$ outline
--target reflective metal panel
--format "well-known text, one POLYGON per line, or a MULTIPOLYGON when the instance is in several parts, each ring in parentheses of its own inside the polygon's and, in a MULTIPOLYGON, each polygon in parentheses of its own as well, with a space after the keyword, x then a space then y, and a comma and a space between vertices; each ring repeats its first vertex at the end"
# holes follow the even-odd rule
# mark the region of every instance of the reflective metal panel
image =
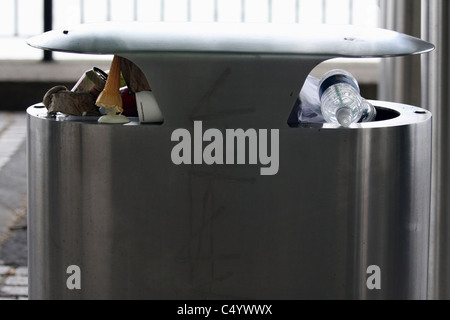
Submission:
POLYGON ((449 90, 450 73, 449 54, 450 50, 449 33, 450 2, 444 0, 422 1, 423 9, 423 37, 435 43, 437 50, 428 56, 423 58, 423 103, 433 114, 433 172, 431 216, 431 230, 430 279, 430 299, 450 299, 450 237, 448 236, 450 228, 450 146, 450 114, 449 110, 450 100, 449 90))
POLYGON ((111 23, 85 24, 65 29, 51 31, 29 39, 28 43, 32 46, 43 49, 80 53, 106 54, 162 52, 214 53, 261 54, 290 55, 307 55, 333 57, 379 57, 404 55, 427 52, 433 49, 433 45, 416 38, 392 31, 375 28, 348 26, 315 25, 311 26, 290 24, 222 23, 172 23, 162 22, 147 23, 139 22, 122 23, 109 22, 111 23))
MULTIPOLYGON (((307 299, 426 299, 427 285, 431 151, 431 113, 419 108, 372 100, 376 106, 392 110, 400 116, 388 120, 356 125, 349 130, 328 126, 273 127, 279 130, 279 170, 276 175, 260 176, 260 165, 205 165, 174 165, 170 154, 176 143, 170 140, 176 125, 140 125, 135 121, 127 125, 103 125, 92 122, 65 121, 46 118, 46 110, 36 106, 28 108, 29 246, 30 299, 307 299), (81 271, 81 290, 67 289, 67 267, 78 265, 81 271), (371 265, 381 269, 381 290, 367 288, 371 265)), ((202 119, 203 130, 215 128, 222 132, 235 127, 202 119)), ((194 135, 193 123, 183 127, 194 135)), ((271 129, 250 124, 243 128, 271 129)))

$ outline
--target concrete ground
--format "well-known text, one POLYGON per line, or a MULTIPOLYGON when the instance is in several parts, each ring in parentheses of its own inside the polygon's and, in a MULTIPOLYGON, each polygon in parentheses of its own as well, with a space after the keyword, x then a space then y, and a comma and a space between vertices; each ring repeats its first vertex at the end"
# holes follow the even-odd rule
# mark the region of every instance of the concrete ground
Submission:
POLYGON ((27 242, 26 199, 27 193, 26 152, 26 116, 24 111, 20 112, 0 112, 0 300, 26 299, 28 295, 27 242))

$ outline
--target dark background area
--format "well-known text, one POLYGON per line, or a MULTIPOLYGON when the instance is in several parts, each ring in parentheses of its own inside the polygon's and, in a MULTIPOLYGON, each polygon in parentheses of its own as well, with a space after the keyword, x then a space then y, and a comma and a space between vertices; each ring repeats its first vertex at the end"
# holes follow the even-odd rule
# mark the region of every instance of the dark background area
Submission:
POLYGON ((75 82, 49 82, 36 81, 32 82, 0 82, 0 96, 4 98, 0 106, 0 110, 5 111, 22 111, 26 110, 28 106, 41 102, 42 102, 44 96, 47 91, 54 86, 59 85, 63 85, 70 89, 74 86, 75 82))

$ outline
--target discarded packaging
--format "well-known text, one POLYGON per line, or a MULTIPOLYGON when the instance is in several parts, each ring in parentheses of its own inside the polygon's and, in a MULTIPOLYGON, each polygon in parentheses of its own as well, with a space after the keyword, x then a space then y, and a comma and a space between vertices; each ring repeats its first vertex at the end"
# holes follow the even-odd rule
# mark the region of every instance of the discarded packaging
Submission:
POLYGON ((141 123, 162 123, 164 119, 157 102, 154 95, 152 91, 142 91, 140 92, 136 92, 136 99, 139 118, 141 123))
POLYGON ((79 116, 90 115, 99 115, 98 109, 95 105, 95 97, 88 93, 77 93, 70 91, 64 86, 56 86, 47 91, 44 97, 43 102, 47 109, 49 114, 55 114, 59 112, 69 115, 79 116))
POLYGON ((144 74, 138 66, 129 60, 122 58, 121 61, 121 68, 123 76, 130 90, 135 93, 138 114, 140 123, 162 123, 164 119, 154 94, 151 90, 151 88, 144 74))
POLYGON ((98 121, 100 123, 126 123, 130 121, 126 116, 122 115, 123 110, 122 105, 122 98, 120 92, 120 68, 121 70, 120 62, 121 58, 119 56, 115 55, 112 62, 110 71, 106 82, 105 87, 98 97, 95 103, 97 106, 102 107, 106 109, 107 114, 99 118, 98 121))
POLYGON ((71 92, 82 93, 88 93, 92 94, 96 99, 104 88, 108 75, 103 71, 97 67, 93 67, 93 69, 86 71, 72 89, 71 92))

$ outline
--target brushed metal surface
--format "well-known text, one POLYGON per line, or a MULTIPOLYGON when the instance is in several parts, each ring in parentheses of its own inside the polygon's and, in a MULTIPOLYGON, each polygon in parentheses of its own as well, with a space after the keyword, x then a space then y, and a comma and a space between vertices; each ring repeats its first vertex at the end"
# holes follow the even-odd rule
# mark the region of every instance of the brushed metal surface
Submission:
POLYGON ((290 24, 232 23, 212 23, 140 22, 105 22, 78 25, 64 29, 54 30, 28 39, 28 44, 41 49, 79 53, 106 54, 166 52, 201 53, 267 54, 284 55, 305 55, 335 57, 380 57, 406 55, 426 52, 434 49, 433 45, 414 37, 392 31, 358 26, 331 25, 314 25, 310 26, 290 24))
MULTIPOLYGON (((127 125, 108 125, 46 118, 46 110, 34 105, 28 109, 29 244, 29 297, 35 299, 314 299, 425 299, 427 294, 429 215, 431 168, 431 113, 419 108, 373 100, 374 105, 399 112, 399 116, 389 120, 355 125, 349 130, 330 125, 290 128, 286 125, 277 127, 258 127, 250 121, 244 126, 234 126, 214 120, 202 119, 204 128, 280 129, 280 169, 276 176, 259 176, 259 165, 174 165, 171 160, 171 133, 178 127, 170 125, 139 125, 134 121, 127 125), (367 290, 367 268, 370 264, 381 267, 381 290, 367 290), (66 268, 77 264, 81 269, 81 290, 68 290, 66 268)), ((192 123, 185 122, 187 129, 192 131, 192 123)))
POLYGON ((430 298, 450 300, 450 237, 448 236, 450 228, 450 172, 449 168, 450 148, 450 114, 449 109, 450 101, 449 88, 450 74, 449 53, 450 49, 449 30, 450 2, 443 0, 435 1, 422 1, 423 9, 423 38, 435 42, 437 50, 429 55, 423 57, 423 95, 422 99, 423 103, 433 114, 433 165, 431 218, 430 257, 430 298))

